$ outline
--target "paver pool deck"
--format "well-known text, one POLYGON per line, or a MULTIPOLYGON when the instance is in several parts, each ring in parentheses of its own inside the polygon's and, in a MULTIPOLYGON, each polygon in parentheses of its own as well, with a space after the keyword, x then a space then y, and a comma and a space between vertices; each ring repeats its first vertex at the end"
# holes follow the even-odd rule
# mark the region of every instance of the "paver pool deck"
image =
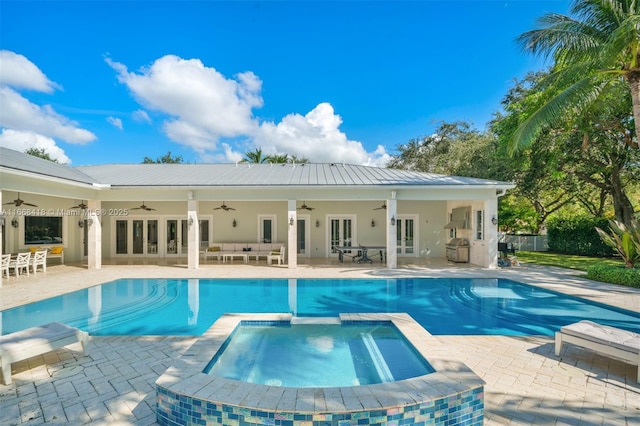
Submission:
MULTIPOLYGON (((433 349, 443 356, 464 363, 485 381, 485 425, 640 425, 640 385, 636 381, 636 367, 591 353, 571 345, 564 346, 560 357, 555 357, 552 337, 464 336, 436 336, 438 345, 433 349)), ((197 337, 172 337, 138 336, 110 337, 92 336, 89 356, 83 357, 79 351, 79 344, 14 364, 12 385, 0 385, 0 425, 40 424, 145 425, 155 424, 155 381, 178 356, 186 351, 197 337)), ((491 270, 437 260, 418 262, 413 259, 393 271, 378 265, 351 265, 323 260, 289 269, 284 266, 266 266, 263 262, 255 264, 206 262, 197 270, 189 270, 180 261, 169 263, 126 261, 103 265, 102 270, 88 270, 81 265, 51 265, 46 273, 2 280, 0 291, 0 310, 122 278, 291 278, 486 277, 509 278, 633 311, 640 312, 640 290, 590 281, 580 278, 575 271, 526 265, 519 268, 491 270)))

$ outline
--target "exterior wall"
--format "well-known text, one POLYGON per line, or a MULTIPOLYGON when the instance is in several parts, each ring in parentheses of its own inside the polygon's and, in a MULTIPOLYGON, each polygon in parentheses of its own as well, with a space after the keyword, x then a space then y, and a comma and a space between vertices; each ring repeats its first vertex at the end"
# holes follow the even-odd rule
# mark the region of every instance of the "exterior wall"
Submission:
MULTIPOLYGON (((469 238, 471 262, 478 265, 490 267, 492 260, 491 247, 497 246, 497 237, 494 245, 491 221, 492 209, 498 204, 495 198, 447 201, 429 200, 421 201, 397 199, 397 217, 414 217, 416 245, 415 253, 404 256, 426 258, 445 258, 445 243, 451 238, 444 226, 448 221, 448 214, 452 208, 470 205, 472 209, 471 229, 457 231, 457 237, 469 238), (474 234, 475 210, 485 210, 485 240, 477 240, 474 234)), ((374 200, 325 201, 317 200, 306 201, 314 210, 297 210, 297 215, 303 216, 309 221, 307 256, 321 258, 330 256, 328 220, 333 216, 353 216, 355 221, 352 244, 385 245, 387 232, 387 210, 378 209, 386 200, 374 200)), ((289 234, 287 200, 275 201, 224 201, 236 211, 213 210, 223 201, 198 201, 197 218, 210 220, 209 242, 258 242, 260 215, 272 215, 275 219, 275 242, 287 244, 289 234), (231 226, 235 218, 237 227, 231 226)), ((100 218, 102 230, 100 245, 103 258, 111 258, 115 252, 115 222, 120 219, 125 220, 153 218, 158 220, 159 240, 163 240, 167 219, 187 220, 187 191, 180 191, 181 201, 175 193, 165 194, 174 201, 144 201, 147 206, 154 207, 155 211, 131 210, 143 203, 144 195, 140 194, 140 201, 103 201, 99 204, 103 213, 100 218)), ((63 215, 63 245, 65 249, 65 262, 80 262, 84 260, 84 230, 77 225, 84 217, 81 210, 69 208, 79 203, 80 199, 64 198, 27 193, 21 194, 21 198, 38 206, 32 212, 54 212, 63 215)), ((16 216, 21 226, 16 229, 11 226, 13 206, 4 206, 6 220, 4 240, 6 252, 23 251, 30 248, 19 241, 24 232, 24 221, 22 216, 16 216)), ((4 202, 17 198, 18 193, 4 190, 2 194, 4 202)), ((166 251, 159 249, 156 256, 163 257, 166 251)), ((106 191, 111 198, 120 191, 106 191)), ((301 198, 296 205, 302 204, 301 198)))
MULTIPOLYGON (((74 204, 78 204, 80 200, 67 199, 31 194, 21 194, 20 198, 26 202, 37 205, 37 207, 23 205, 19 207, 11 205, 2 205, 5 219, 5 232, 3 236, 5 244, 5 253, 14 253, 22 251, 27 251, 32 247, 50 247, 63 245, 65 261, 80 261, 83 255, 83 245, 84 231, 77 223, 85 218, 80 209, 70 209, 74 204), (41 216, 62 217, 62 244, 54 242, 39 244, 25 244, 24 237, 25 227, 24 216, 41 216), (18 222, 18 228, 13 227, 12 222, 15 218, 18 222)), ((3 199, 5 203, 16 199, 19 194, 8 191, 3 191, 3 199)))

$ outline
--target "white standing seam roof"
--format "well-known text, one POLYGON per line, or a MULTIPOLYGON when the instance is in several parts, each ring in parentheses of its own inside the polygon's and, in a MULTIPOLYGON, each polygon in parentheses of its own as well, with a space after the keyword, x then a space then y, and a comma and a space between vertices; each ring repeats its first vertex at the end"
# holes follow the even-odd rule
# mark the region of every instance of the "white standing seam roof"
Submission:
POLYGON ((6 148, 0 148, 0 170, 12 170, 30 173, 93 185, 116 187, 261 187, 296 186, 326 187, 365 186, 436 186, 465 187, 472 186, 481 187, 512 188, 513 184, 499 181, 416 172, 403 170, 336 163, 280 164, 251 164, 247 163, 229 164, 115 164, 73 167, 66 166, 6 148))

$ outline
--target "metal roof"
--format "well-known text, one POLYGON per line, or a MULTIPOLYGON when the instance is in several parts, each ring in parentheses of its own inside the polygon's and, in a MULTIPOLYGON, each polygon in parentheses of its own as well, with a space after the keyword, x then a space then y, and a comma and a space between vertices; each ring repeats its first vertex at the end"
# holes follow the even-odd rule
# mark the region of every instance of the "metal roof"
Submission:
POLYGON ((80 171, 103 183, 116 187, 121 186, 206 186, 210 187, 223 186, 359 186, 441 186, 512 186, 503 182, 463 177, 449 176, 393 169, 334 163, 308 164, 254 164, 240 163, 238 164, 121 164, 78 167, 80 171))
POLYGON ((31 173, 77 182, 89 184, 97 184, 98 182, 81 171, 77 169, 61 164, 17 151, 6 148, 0 147, 0 168, 4 168, 22 172, 31 173))
POLYGON ((511 188, 513 184, 505 182, 464 177, 442 175, 394 169, 335 163, 305 164, 252 164, 246 163, 226 164, 115 164, 74 167, 66 166, 23 153, 5 148, 0 148, 0 167, 14 170, 90 184, 118 187, 250 187, 299 186, 321 187, 326 186, 463 186, 511 188))

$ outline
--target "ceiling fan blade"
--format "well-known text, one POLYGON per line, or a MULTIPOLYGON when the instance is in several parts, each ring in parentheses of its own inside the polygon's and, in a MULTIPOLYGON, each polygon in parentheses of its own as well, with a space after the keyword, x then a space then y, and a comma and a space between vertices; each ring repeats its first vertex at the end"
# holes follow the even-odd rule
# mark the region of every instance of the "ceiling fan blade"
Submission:
POLYGON ((24 202, 26 203, 23 203, 23 205, 34 207, 38 207, 38 206, 34 204, 28 203, 24 202))

